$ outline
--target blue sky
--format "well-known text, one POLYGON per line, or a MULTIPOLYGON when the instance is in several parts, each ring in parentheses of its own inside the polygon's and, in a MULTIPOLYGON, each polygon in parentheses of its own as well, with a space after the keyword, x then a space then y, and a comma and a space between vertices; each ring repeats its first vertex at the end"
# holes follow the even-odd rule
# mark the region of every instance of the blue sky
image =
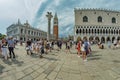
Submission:
MULTIPOLYGON (((21 23, 23 23, 27 20, 28 20, 30 24, 34 27, 38 28, 42 30, 47 31, 47 20, 46 16, 45 16, 48 11, 52 12, 53 16, 54 15, 56 11, 57 12, 59 20, 59 30, 60 36, 65 36, 73 34, 74 20, 74 8, 103 8, 107 9, 120 10, 120 0, 0 0, 0 33, 6 34, 6 28, 10 25, 14 23, 17 23, 18 17, 21 21, 21 23)), ((51 26, 53 26, 53 25, 53 18, 51 22, 52 24, 51 26)))

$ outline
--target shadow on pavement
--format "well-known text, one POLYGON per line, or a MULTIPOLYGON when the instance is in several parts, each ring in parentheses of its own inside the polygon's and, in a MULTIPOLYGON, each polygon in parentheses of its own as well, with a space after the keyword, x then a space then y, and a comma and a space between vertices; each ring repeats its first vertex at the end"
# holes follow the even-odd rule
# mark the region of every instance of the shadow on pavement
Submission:
POLYGON ((4 63, 10 65, 12 65, 12 62, 8 60, 3 60, 4 63))
POLYGON ((48 57, 44 57, 42 58, 47 59, 51 61, 57 61, 58 59, 48 57))
POLYGON ((22 61, 18 61, 17 59, 11 59, 14 64, 17 64, 17 66, 23 66, 21 65, 25 62, 22 61))
POLYGON ((103 55, 95 54, 91 54, 88 56, 88 60, 97 60, 101 59, 101 56, 103 55))
POLYGON ((113 60, 114 63, 120 63, 120 60, 113 60))
POLYGON ((32 56, 30 53, 30 57, 34 58, 38 58, 40 54, 41 53, 35 54, 37 53, 33 53, 32 56))
POLYGON ((2 74, 2 71, 5 67, 0 64, 0 74, 2 74))

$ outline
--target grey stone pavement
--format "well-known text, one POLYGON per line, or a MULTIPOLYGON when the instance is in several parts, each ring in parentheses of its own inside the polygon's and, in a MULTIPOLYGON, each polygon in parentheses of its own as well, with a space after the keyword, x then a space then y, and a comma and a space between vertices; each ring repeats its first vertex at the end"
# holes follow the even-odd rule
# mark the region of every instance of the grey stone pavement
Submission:
POLYGON ((73 48, 71 50, 72 53, 70 54, 66 54, 65 50, 63 49, 60 51, 53 51, 50 53, 46 55, 47 54, 42 55, 45 57, 41 59, 40 59, 37 53, 31 56, 26 54, 25 48, 26 47, 22 46, 17 45, 15 51, 16 55, 16 59, 10 59, 7 61, 6 61, 1 58, 0 59, 0 80, 120 80, 120 49, 115 50, 106 48, 102 50, 97 47, 96 45, 92 46, 92 55, 88 57, 88 61, 86 62, 85 62, 81 59, 83 58, 77 57, 76 52, 76 51, 73 46, 73 48))

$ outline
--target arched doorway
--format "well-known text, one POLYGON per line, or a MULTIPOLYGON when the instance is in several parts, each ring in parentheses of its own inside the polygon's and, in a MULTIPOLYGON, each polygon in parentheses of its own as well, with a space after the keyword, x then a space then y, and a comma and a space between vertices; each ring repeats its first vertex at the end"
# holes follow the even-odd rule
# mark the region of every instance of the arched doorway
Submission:
POLYGON ((100 40, 99 37, 95 37, 95 41, 97 44, 100 40))
POLYGON ((89 41, 93 41, 94 37, 93 39, 93 36, 90 36, 89 39, 89 41))
POLYGON ((112 37, 112 44, 114 42, 115 38, 116 37, 112 37))
POLYGON ((111 41, 110 38, 111 37, 107 37, 106 41, 111 41))
POLYGON ((119 37, 118 35, 117 40, 120 40, 120 36, 119 37))
POLYGON ((105 43, 105 38, 103 37, 101 37, 101 42, 104 43, 105 43))

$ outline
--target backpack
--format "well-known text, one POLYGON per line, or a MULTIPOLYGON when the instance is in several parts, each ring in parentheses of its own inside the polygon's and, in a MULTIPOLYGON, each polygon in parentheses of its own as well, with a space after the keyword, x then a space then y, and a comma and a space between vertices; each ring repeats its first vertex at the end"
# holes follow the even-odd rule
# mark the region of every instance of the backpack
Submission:
POLYGON ((88 42, 84 42, 85 48, 84 46, 85 50, 88 50, 88 42))

